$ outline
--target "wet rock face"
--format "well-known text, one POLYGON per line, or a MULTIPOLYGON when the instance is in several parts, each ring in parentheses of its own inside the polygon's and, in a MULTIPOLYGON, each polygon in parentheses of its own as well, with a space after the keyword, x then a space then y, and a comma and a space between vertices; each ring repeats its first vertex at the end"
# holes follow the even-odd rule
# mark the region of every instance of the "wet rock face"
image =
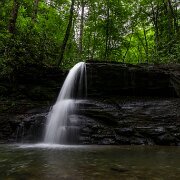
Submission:
POLYGON ((16 129, 16 142, 29 143, 33 143, 42 142, 44 137, 44 132, 46 120, 47 113, 41 113, 39 114, 32 114, 26 117, 24 115, 22 116, 16 117, 16 121, 17 121, 22 118, 22 119, 21 123, 20 121, 16 129))
MULTIPOLYGON (((79 137, 78 144, 93 144, 114 145, 112 144, 121 145, 128 145, 132 144, 137 145, 180 145, 180 98, 154 98, 120 97, 104 99, 101 98, 81 101, 78 105, 80 109, 70 116, 75 118, 79 126, 79 137)), ((17 115, 13 117, 7 117, 3 120, 1 116, 0 133, 0 143, 9 142, 22 142, 26 143, 43 142, 44 132, 48 110, 47 108, 44 109, 34 109, 22 114, 17 115)))
MULTIPOLYGON (((180 93, 179 69, 148 66, 137 66, 120 64, 91 63, 87 64, 88 96, 86 100, 78 104, 79 110, 70 116, 71 119, 76 118, 79 128, 79 144, 102 144, 107 145, 112 144, 129 145, 131 144, 142 145, 146 144, 151 145, 180 145, 180 98, 177 97, 180 93)), ((39 95, 42 101, 37 108, 36 101, 31 101, 30 105, 25 101, 17 101, 14 111, 8 111, 12 114, 5 113, 6 111, 1 111, 5 114, 0 113, 0 143, 18 142, 31 143, 43 141, 44 131, 46 124, 46 118, 50 105, 45 102, 52 98, 43 95, 42 91, 51 94, 48 88, 50 87, 54 94, 54 99, 59 90, 56 79, 60 78, 60 74, 48 72, 47 77, 42 76, 41 81, 45 89, 36 87, 42 85, 38 84, 39 80, 28 75, 25 77, 18 76, 19 85, 25 94, 37 94, 33 97, 37 100, 39 95), (28 90, 28 81, 33 84, 32 88, 28 90), (46 81, 50 78, 53 81, 46 81), (57 83, 53 83, 54 79, 57 83), (29 81, 26 80, 29 76, 29 81)), ((4 106, 1 101, 1 108, 4 106)), ((7 107, 12 110, 11 106, 7 107)))
POLYGON ((42 142, 44 137, 44 132, 46 121, 47 113, 47 109, 38 109, 36 110, 34 109, 28 112, 24 112, 20 114, 14 115, 8 116, 10 115, 4 115, 0 116, 0 143, 12 143, 16 142, 21 143, 33 143, 42 142))
POLYGON ((0 97, 2 96, 8 98, 12 97, 13 98, 15 97, 20 99, 24 98, 25 99, 30 99, 34 101, 53 101, 54 99, 58 94, 59 90, 62 85, 67 73, 60 70, 59 68, 55 67, 49 67, 36 64, 27 64, 24 66, 22 66, 18 69, 13 71, 13 72, 10 76, 10 78, 4 77, 0 77, 0 97))
POLYGON ((131 96, 148 96, 175 97, 179 94, 180 80, 178 83, 177 78, 180 76, 172 76, 175 69, 179 74, 180 70, 180 66, 173 69, 164 66, 138 65, 119 64, 107 63, 87 63, 87 68, 88 90, 88 97, 107 96, 122 95, 122 96, 126 95, 131 96), (170 79, 173 78, 173 81, 170 79))
POLYGON ((155 145, 153 144, 162 145, 180 145, 180 99, 161 99, 157 98, 153 99, 135 98, 137 99, 132 98, 128 99, 124 98, 115 98, 115 99, 87 101, 84 105, 84 109, 80 109, 81 129, 81 134, 80 143, 85 144, 128 144, 134 144, 138 145, 142 144, 155 145))
POLYGON ((171 83, 173 86, 179 98, 180 96, 180 70, 176 70, 178 71, 173 71, 171 74, 171 78, 170 79, 171 83))

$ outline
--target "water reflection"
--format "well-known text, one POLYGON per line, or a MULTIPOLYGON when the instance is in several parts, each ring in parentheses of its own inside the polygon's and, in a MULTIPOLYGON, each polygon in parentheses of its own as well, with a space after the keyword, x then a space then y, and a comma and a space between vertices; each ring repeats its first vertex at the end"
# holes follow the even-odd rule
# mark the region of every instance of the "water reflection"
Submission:
POLYGON ((180 179, 180 157, 179 159, 180 148, 176 147, 153 147, 131 146, 63 146, 55 145, 51 147, 48 145, 41 144, 37 145, 0 145, 0 179, 72 179, 124 179, 180 179))

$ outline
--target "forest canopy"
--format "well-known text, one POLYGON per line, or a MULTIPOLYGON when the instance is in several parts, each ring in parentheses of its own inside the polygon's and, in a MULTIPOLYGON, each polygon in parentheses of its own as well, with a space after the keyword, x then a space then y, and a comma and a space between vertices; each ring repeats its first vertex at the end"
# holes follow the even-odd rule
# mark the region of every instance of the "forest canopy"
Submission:
POLYGON ((90 59, 106 61, 113 61, 131 63, 175 63, 180 62, 180 37, 179 24, 180 8, 177 0, 7 0, 0 0, 0 64, 1 74, 10 72, 14 68, 30 63, 34 63, 43 64, 49 66, 59 66, 62 68, 68 68, 78 62, 90 59))

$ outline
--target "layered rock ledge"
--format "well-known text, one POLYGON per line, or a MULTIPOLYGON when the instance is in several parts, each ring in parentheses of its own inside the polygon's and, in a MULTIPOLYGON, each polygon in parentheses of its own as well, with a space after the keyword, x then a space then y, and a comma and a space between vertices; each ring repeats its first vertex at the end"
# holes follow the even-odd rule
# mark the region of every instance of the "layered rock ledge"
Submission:
POLYGON ((114 98, 104 99, 99 99, 88 101, 84 104, 84 108, 81 109, 82 113, 80 116, 81 132, 80 144, 118 144, 127 145, 132 144, 155 145, 180 145, 180 99, 170 98, 161 98, 133 97, 118 97, 114 98))
MULTIPOLYGON (((147 65, 135 65, 111 63, 95 63, 87 62, 87 78, 88 82, 87 99, 79 103, 79 109, 76 113, 71 115, 70 119, 76 118, 79 128, 79 138, 77 143, 82 144, 119 144, 124 145, 128 144, 169 145, 180 145, 180 100, 179 96, 180 84, 179 76, 180 72, 180 65, 163 65, 159 66, 147 65)), ((19 76, 19 87, 27 91, 22 91, 24 100, 17 100, 14 105, 9 105, 7 109, 2 100, 0 105, 5 109, 1 109, 0 122, 0 143, 19 142, 42 142, 45 128, 47 114, 50 107, 50 97, 53 101, 57 97, 58 84, 62 84, 64 77, 62 72, 52 70, 45 75, 40 76, 43 85, 34 80, 28 75, 24 77, 19 76), (32 92, 27 89, 32 87, 37 90, 36 86, 40 87, 37 92, 36 98, 30 99, 32 92), (26 77, 28 77, 30 83, 27 84, 26 77), (37 101, 40 96, 41 101, 37 101), (47 96, 46 93, 52 94, 47 96), (43 90, 42 86, 46 89, 43 90)))
POLYGON ((127 96, 125 95, 132 96, 147 96, 156 97, 154 96, 163 97, 180 97, 180 64, 172 65, 148 65, 144 64, 138 65, 125 64, 113 63, 87 63, 88 95, 89 98, 93 97, 104 96, 127 96))

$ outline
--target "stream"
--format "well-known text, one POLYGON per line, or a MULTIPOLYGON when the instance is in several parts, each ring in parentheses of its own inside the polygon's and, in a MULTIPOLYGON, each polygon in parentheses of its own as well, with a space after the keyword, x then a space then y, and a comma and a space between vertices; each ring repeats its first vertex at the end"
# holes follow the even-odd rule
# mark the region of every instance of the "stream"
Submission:
POLYGON ((0 179, 16 179, 20 180, 31 179, 86 179, 84 180, 93 179, 121 179, 126 180, 133 179, 162 179, 169 180, 180 179, 180 160, 179 156, 180 152, 180 147, 152 146, 107 146, 87 145, 81 146, 38 144, 8 144, 6 145, 0 145, 0 179))

